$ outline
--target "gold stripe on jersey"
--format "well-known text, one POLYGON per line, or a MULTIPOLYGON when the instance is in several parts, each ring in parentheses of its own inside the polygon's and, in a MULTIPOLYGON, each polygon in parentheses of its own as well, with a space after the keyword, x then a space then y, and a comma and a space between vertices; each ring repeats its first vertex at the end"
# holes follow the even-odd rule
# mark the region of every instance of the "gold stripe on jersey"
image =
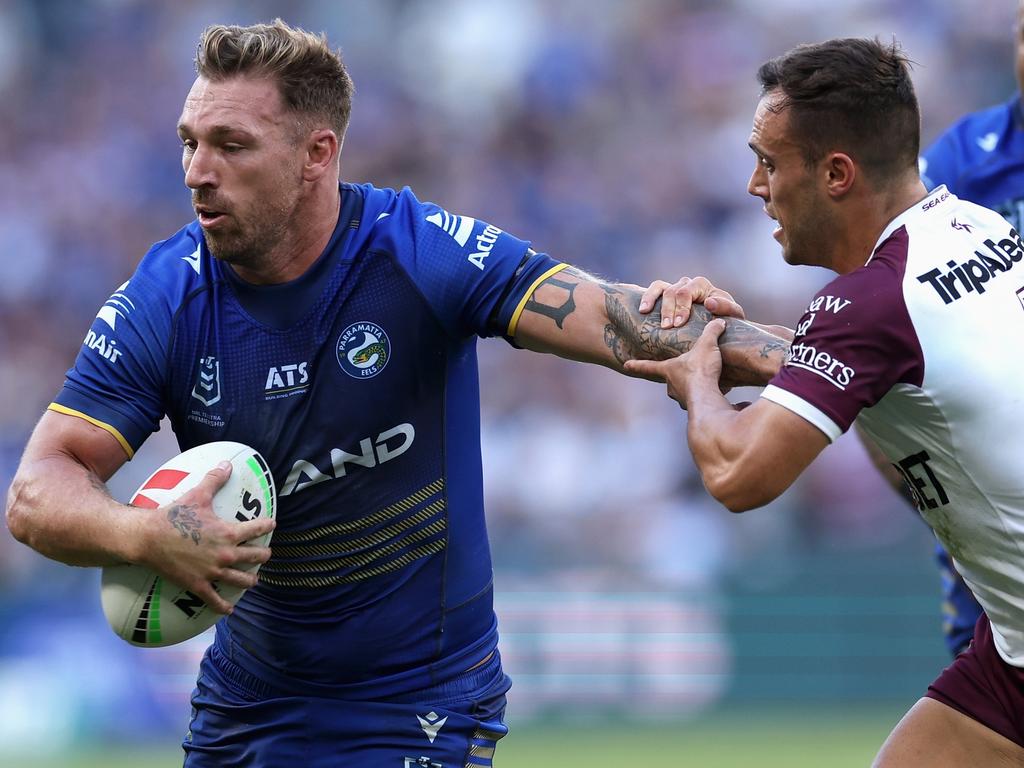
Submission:
POLYGON ((448 521, 443 518, 429 525, 387 545, 362 554, 356 554, 323 561, 291 562, 282 562, 272 559, 262 566, 261 573, 267 572, 272 573, 322 572, 334 571, 345 568, 356 567, 361 568, 375 561, 400 551, 409 545, 432 537, 446 530, 448 521))
POLYGON ((471 745, 464 768, 483 768, 491 765, 496 748, 496 744, 505 734, 478 727, 471 738, 471 745), (472 743, 478 741, 491 742, 488 746, 472 743))
POLYGON ((572 265, 563 263, 551 268, 545 272, 535 280, 521 298, 509 322, 506 335, 511 338, 515 335, 520 317, 527 303, 541 283, 553 275, 567 268, 572 265))
POLYGON ((446 539, 441 539, 409 552, 398 558, 373 568, 350 574, 325 577, 317 576, 301 576, 297 577, 285 576, 263 573, 266 566, 260 571, 259 576, 260 581, 272 586, 287 587, 324 587, 357 582, 369 578, 398 570, 416 560, 441 551, 446 548, 446 539))
POLYGON ((51 403, 47 409, 58 413, 75 417, 80 418, 102 429, 112 435, 119 443, 126 453, 129 459, 133 458, 134 451, 128 442, 119 431, 111 425, 94 418, 82 412, 64 406, 56 403, 51 403))
POLYGON ((393 539, 402 532, 411 528, 443 511, 445 507, 443 500, 439 500, 408 517, 367 536, 328 544, 303 544, 296 546, 275 546, 272 542, 273 558, 308 558, 313 556, 326 557, 342 555, 364 548, 381 544, 393 539))
POLYGON ((404 499, 369 515, 352 521, 344 522, 298 532, 282 532, 274 534, 273 540, 276 544, 309 542, 336 535, 352 533, 367 529, 406 511, 442 491, 444 487, 444 479, 438 479, 404 499))
POLYGON ((471 746, 469 754, 470 756, 484 759, 492 759, 495 751, 495 747, 484 747, 475 744, 471 746))

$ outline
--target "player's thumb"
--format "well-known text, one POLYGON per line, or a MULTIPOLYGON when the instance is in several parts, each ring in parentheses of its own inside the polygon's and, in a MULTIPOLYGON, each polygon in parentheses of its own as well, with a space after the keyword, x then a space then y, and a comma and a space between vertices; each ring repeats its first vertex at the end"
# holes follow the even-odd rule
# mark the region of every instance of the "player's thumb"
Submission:
POLYGON ((723 319, 717 318, 710 321, 704 329, 701 335, 700 343, 707 345, 708 344, 717 345, 719 339, 726 329, 726 323, 723 319))
POLYGON ((661 380, 662 377, 660 361, 635 359, 626 361, 623 366, 626 372, 632 375, 647 378, 654 378, 661 380))

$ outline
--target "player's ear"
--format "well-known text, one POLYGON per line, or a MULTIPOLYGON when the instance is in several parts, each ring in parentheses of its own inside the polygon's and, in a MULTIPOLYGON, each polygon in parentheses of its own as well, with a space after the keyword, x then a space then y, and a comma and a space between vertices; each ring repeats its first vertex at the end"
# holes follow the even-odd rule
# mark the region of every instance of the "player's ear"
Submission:
POLYGON ((312 182, 316 181, 336 167, 337 158, 341 147, 334 131, 324 128, 311 131, 305 141, 305 162, 303 166, 303 180, 312 182))
POLYGON ((842 197, 849 192, 857 176, 858 170, 853 160, 849 155, 839 152, 832 152, 827 155, 825 162, 825 167, 827 175, 827 188, 830 195, 834 198, 842 197))

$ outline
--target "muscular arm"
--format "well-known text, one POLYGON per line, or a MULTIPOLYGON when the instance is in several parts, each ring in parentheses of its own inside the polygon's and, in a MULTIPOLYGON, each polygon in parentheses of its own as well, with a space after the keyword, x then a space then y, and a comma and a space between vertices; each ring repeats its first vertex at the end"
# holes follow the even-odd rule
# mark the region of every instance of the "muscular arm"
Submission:
MULTIPOLYGON (((645 289, 632 285, 606 283, 570 267, 550 277, 539 286, 527 302, 516 329, 515 339, 523 348, 551 353, 571 359, 601 364, 623 372, 623 364, 630 359, 666 359, 689 351, 712 315, 700 305, 694 305, 690 321, 682 327, 662 329, 660 303, 648 314, 639 314, 639 303, 645 289)), ((759 325, 730 317, 721 343, 724 357, 723 382, 731 386, 766 384, 783 363, 790 341, 759 325)))
POLYGON ((786 490, 828 443, 826 435, 806 420, 778 404, 763 398, 739 411, 721 394, 719 383, 722 367, 722 356, 718 341, 726 323, 720 318, 709 324, 690 352, 667 361, 632 361, 627 366, 636 372, 658 376, 666 381, 669 395, 688 411, 687 441, 708 492, 732 511, 740 512, 769 503, 786 490))
POLYGON ((238 568, 269 559, 270 548, 238 545, 273 528, 273 520, 255 520, 243 523, 224 523, 212 512, 211 498, 229 477, 229 469, 213 467, 201 483, 171 504, 151 511, 120 504, 109 495, 105 483, 128 458, 118 441, 107 432, 78 417, 47 411, 32 434, 7 497, 7 522, 13 536, 47 557, 75 566, 104 566, 127 562, 146 566, 188 589, 221 613, 229 612, 231 606, 216 593, 212 582, 221 581, 246 588, 254 585, 256 576, 238 568))
POLYGON ((7 496, 7 522, 13 536, 48 557, 76 566, 102 566, 138 560, 137 543, 142 535, 141 524, 143 517, 136 511, 115 501, 106 490, 105 483, 127 459, 125 451, 111 434, 79 418, 47 411, 37 426, 27 446, 7 496))

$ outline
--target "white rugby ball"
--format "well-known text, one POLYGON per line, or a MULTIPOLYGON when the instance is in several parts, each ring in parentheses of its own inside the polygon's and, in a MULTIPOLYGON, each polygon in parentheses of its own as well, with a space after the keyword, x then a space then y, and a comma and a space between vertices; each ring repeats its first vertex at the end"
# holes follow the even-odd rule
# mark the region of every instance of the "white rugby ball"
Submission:
MULTIPOLYGON (((107 619, 116 634, 133 645, 145 647, 167 646, 192 638, 216 623, 222 616, 191 592, 167 580, 150 569, 138 565, 127 564, 102 568, 101 604, 107 619)), ((242 522, 262 517, 274 518, 276 513, 276 493, 273 478, 265 461, 254 449, 237 442, 217 441, 192 448, 168 460, 141 485, 130 501, 131 505, 152 509, 169 504, 200 483, 206 474, 224 459, 232 463, 232 472, 228 481, 213 497, 213 510, 221 519, 242 522)), ((234 606, 246 590, 236 586, 213 584, 218 593, 234 606)), ((245 543, 265 547, 272 537, 270 533, 245 543)), ((259 566, 254 564, 246 569, 256 571, 259 566)))

